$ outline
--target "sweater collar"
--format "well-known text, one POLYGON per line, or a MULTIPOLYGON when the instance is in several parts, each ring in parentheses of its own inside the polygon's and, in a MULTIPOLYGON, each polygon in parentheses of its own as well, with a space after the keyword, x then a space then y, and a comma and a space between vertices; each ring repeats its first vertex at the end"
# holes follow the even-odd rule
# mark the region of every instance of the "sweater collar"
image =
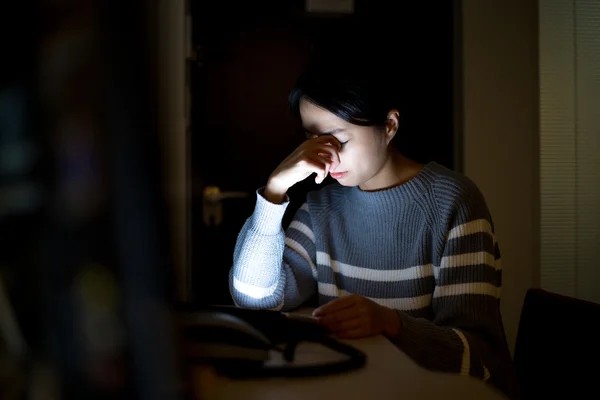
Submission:
POLYGON ((363 191, 357 186, 351 188, 351 194, 350 199, 353 204, 367 208, 378 208, 397 205, 397 204, 410 202, 421 196, 424 192, 431 184, 434 173, 437 163, 433 162, 429 162, 411 179, 399 185, 393 187, 375 191, 363 191))

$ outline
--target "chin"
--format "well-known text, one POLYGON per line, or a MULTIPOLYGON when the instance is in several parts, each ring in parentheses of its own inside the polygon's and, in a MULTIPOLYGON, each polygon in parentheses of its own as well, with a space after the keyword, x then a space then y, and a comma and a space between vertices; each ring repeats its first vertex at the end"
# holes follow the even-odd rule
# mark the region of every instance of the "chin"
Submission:
POLYGON ((359 186, 360 184, 360 183, 348 180, 349 181, 342 180, 338 180, 340 181, 336 181, 342 186, 348 187, 352 187, 359 186))

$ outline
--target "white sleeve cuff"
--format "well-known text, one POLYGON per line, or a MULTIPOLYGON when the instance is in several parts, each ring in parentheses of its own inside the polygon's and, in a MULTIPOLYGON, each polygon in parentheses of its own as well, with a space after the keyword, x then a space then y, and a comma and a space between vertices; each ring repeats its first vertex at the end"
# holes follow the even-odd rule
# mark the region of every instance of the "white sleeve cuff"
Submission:
POLYGON ((282 226, 282 221, 286 210, 289 204, 289 197, 286 195, 285 201, 281 204, 275 204, 268 201, 262 195, 264 188, 260 188, 256 192, 257 199, 254 212, 252 216, 252 229, 256 232, 263 235, 275 235, 281 232, 282 226))

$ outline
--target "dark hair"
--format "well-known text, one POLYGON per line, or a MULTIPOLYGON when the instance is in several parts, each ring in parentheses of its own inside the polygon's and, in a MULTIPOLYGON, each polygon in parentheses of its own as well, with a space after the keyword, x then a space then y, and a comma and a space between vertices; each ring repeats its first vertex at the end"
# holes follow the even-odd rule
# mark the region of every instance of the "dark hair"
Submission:
POLYGON ((384 126, 390 110, 395 109, 400 111, 399 94, 395 82, 396 78, 383 69, 371 58, 367 63, 354 60, 346 62, 339 60, 326 59, 316 61, 299 77, 290 93, 288 100, 291 109, 298 117, 300 100, 304 98, 314 104, 329 111, 338 117, 352 124, 363 126, 384 126))

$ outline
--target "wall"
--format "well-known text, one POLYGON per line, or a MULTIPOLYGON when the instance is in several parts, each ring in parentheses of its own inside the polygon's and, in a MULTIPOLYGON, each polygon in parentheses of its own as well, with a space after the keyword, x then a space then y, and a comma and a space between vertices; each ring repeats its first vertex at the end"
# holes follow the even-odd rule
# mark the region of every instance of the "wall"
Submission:
POLYGON ((591 0, 546 0, 540 4, 540 71, 541 115, 540 147, 541 164, 541 262, 540 269, 541 287, 551 291, 600 303, 600 291, 597 286, 600 281, 600 270, 597 266, 597 250, 600 238, 600 184, 600 135, 598 130, 600 120, 600 2, 591 0))
POLYGON ((463 172, 477 183, 486 198, 494 219, 504 267, 501 307, 511 352, 514 347, 521 307, 526 290, 539 282, 539 133, 537 1, 533 0, 463 0, 460 15, 462 26, 460 34, 462 74, 459 78, 462 88, 462 99, 459 109, 462 122, 462 146, 463 172))
POLYGON ((185 71, 188 42, 186 38, 186 13, 184 0, 157 0, 157 37, 157 58, 159 102, 159 127, 163 140, 167 179, 166 195, 170 205, 173 237, 174 256, 176 268, 176 295, 179 300, 187 300, 190 295, 189 262, 187 242, 188 228, 188 179, 187 175, 189 158, 188 151, 186 87, 185 71))

